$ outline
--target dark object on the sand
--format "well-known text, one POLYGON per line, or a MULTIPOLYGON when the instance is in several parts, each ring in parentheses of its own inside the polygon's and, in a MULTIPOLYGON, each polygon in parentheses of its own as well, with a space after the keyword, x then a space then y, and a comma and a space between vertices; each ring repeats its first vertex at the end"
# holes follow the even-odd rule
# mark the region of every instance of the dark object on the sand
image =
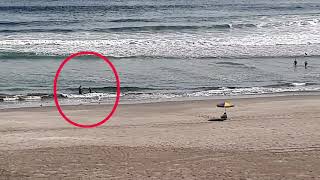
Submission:
POLYGON ((78 89, 79 91, 80 96, 82 93, 82 86, 80 85, 78 89))
POLYGON ((217 118, 212 118, 207 121, 223 121, 227 119, 217 118))
POLYGON ((222 120, 226 120, 227 119, 227 115, 225 111, 224 113, 221 117, 222 120))
POLYGON ((222 121, 227 120, 227 116, 226 112, 219 118, 211 118, 207 121, 222 121))

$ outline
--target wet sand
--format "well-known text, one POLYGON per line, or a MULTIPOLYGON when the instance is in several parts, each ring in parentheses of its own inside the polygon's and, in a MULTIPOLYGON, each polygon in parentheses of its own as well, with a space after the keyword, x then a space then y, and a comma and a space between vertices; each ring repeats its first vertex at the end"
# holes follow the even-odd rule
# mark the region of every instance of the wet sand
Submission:
MULTIPOLYGON (((24 108, 0 110, 0 179, 133 179, 320 179, 320 96, 288 96, 281 97, 238 99, 231 100, 237 107, 228 110, 229 119, 225 121, 207 121, 211 118, 220 116, 224 110, 214 107, 220 100, 187 101, 124 105, 120 105, 112 119, 100 127, 91 129, 83 129, 72 126, 61 118, 55 107, 24 108)), ((68 116, 80 123, 94 123, 102 119, 109 111, 111 107, 107 105, 98 105, 82 106, 64 106, 64 110, 68 116)))

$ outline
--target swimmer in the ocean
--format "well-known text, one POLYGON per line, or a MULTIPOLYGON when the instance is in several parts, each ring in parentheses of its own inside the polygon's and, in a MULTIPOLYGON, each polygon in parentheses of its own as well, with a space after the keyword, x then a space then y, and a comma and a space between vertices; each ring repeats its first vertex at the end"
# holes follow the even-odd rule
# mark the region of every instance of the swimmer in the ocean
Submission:
POLYGON ((308 63, 306 60, 304 64, 305 64, 305 69, 307 69, 308 63))

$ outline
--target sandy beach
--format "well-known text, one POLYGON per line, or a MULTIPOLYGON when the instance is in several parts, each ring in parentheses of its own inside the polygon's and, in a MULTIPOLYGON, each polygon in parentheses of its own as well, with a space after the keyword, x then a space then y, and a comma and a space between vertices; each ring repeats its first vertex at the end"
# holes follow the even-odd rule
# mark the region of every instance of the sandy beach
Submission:
MULTIPOLYGON (((228 110, 229 120, 223 122, 207 120, 211 117, 218 117, 223 113, 223 109, 214 107, 219 100, 168 102, 142 104, 120 105, 112 119, 100 127, 91 129, 85 129, 74 127, 61 118, 55 107, 50 107, 7 109, 0 111, 0 179, 139 179, 320 179, 320 168, 320 96, 287 96, 279 97, 235 99, 231 101, 237 106, 228 110)), ((111 107, 107 105, 93 105, 87 106, 63 106, 64 111, 77 122, 86 123, 92 123, 106 115, 111 107)))

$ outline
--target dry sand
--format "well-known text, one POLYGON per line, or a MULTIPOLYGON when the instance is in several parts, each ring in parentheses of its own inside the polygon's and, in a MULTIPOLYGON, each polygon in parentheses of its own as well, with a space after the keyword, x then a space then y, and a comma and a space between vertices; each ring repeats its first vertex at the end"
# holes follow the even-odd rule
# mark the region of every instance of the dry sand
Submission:
MULTIPOLYGON (((125 105, 120 105, 116 113, 110 121, 100 127, 91 129, 83 129, 71 126, 61 118, 55 107, 27 108, 0 110, 0 179, 320 179, 320 96, 287 96, 281 97, 240 99, 231 100, 236 104, 235 108, 230 109, 228 113, 230 119, 224 122, 208 121, 208 117, 216 117, 222 114, 224 110, 214 107, 218 100, 189 101, 125 105)), ((98 119, 102 119, 111 107, 107 105, 99 105, 85 106, 67 106, 63 108, 68 115, 82 123, 91 123, 98 119)))

